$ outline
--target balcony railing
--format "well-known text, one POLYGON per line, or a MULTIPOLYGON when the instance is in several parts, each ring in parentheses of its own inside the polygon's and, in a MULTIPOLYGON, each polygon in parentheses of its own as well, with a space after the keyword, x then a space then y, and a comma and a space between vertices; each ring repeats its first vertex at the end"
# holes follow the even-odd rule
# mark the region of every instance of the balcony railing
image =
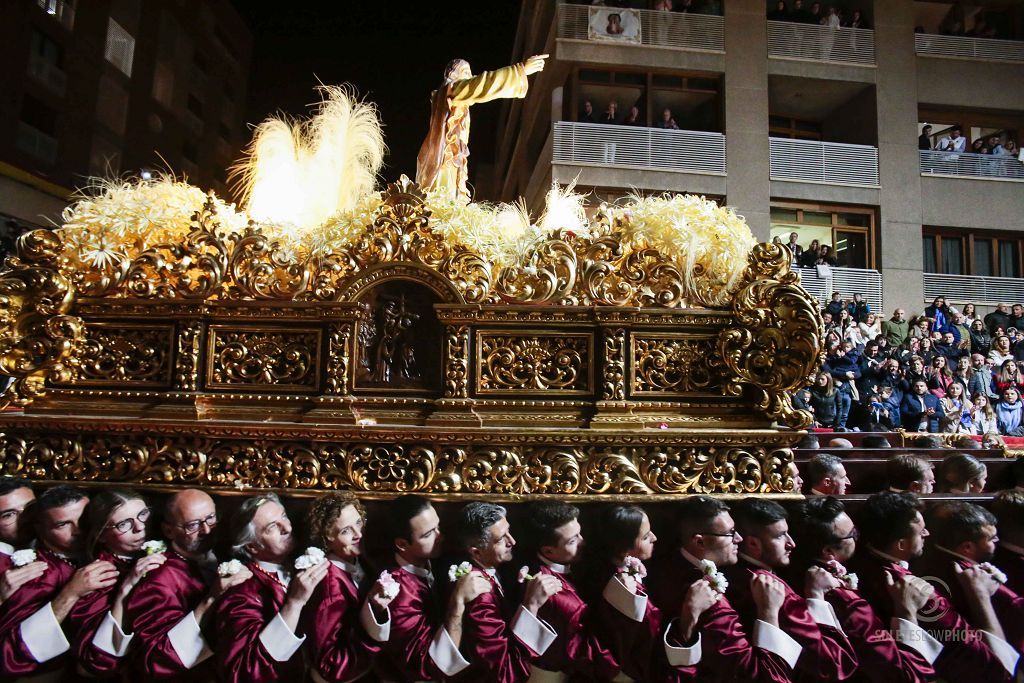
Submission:
POLYGON ((1000 303, 1018 303, 1024 300, 1024 279, 1018 278, 976 276, 954 275, 931 273, 923 273, 924 299, 930 303, 937 296, 945 297, 949 301, 957 303, 974 303, 978 305, 994 306, 1000 303))
POLYGON ((572 122, 556 122, 554 130, 553 162, 608 167, 624 167, 679 172, 724 175, 726 171, 726 153, 725 136, 719 133, 572 122))
POLYGON ((41 58, 33 54, 29 62, 29 73, 56 95, 63 96, 66 90, 67 76, 65 72, 56 65, 41 58))
MULTIPOLYGON (((640 21, 640 45, 720 52, 724 52, 724 20, 721 16, 646 10, 622 10, 637 14, 640 21)), ((592 8, 588 5, 560 4, 558 16, 558 39, 590 40, 590 24, 595 12, 605 8, 592 8)), ((625 45, 631 44, 623 41, 625 45)))
POLYGON ((820 276, 817 268, 800 268, 794 269, 800 274, 802 286, 824 306, 831 300, 831 293, 838 291, 844 299, 851 299, 854 294, 861 294, 874 311, 882 310, 882 278, 878 271, 870 269, 831 267, 823 270, 826 276, 820 276))
POLYGON ((946 151, 937 151, 919 150, 921 175, 936 175, 1018 181, 1024 180, 1024 164, 1017 157, 1008 155, 990 155, 971 153, 953 153, 946 151))
POLYGON ((20 121, 17 126, 16 139, 16 147, 42 160, 52 164, 56 162, 58 150, 58 143, 56 139, 30 125, 20 121))
POLYGON ((938 57, 1024 62, 1024 41, 986 39, 962 36, 949 36, 915 33, 915 49, 917 54, 938 57))
POLYGON ((769 57, 867 65, 875 65, 875 47, 873 31, 864 29, 834 28, 819 25, 777 21, 768 21, 768 53, 769 57))
POLYGON ((871 146, 781 138, 770 138, 770 179, 838 185, 877 187, 879 183, 877 148, 871 146))

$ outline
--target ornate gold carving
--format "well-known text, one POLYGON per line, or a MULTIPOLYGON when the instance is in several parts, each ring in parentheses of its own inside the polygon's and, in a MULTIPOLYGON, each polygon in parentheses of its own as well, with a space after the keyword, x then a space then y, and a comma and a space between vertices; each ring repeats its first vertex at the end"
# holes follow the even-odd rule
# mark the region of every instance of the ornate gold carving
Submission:
POLYGON ((619 401, 625 400, 626 352, 626 328, 605 329, 604 336, 603 380, 601 395, 602 400, 619 401))
POLYGON ((708 392, 719 388, 723 368, 717 356, 714 337, 689 338, 671 334, 635 333, 632 338, 632 359, 633 375, 631 391, 634 395, 669 396, 684 392, 708 392))
POLYGON ((193 391, 197 390, 202 331, 202 323, 192 321, 183 323, 179 332, 177 342, 177 352, 174 376, 174 387, 182 391, 193 391))
POLYGON ((78 352, 71 361, 73 372, 69 384, 112 384, 126 386, 169 387, 171 370, 170 358, 173 346, 174 325, 151 326, 131 323, 87 323, 85 327, 85 338, 80 342, 78 352))
POLYGON ((741 396, 744 384, 751 388, 755 407, 770 417, 775 418, 794 428, 808 427, 812 421, 811 414, 793 408, 789 392, 802 384, 811 372, 821 361, 823 326, 816 301, 799 284, 799 276, 790 270, 789 252, 782 245, 759 244, 752 251, 739 290, 733 298, 732 305, 737 325, 721 331, 718 342, 719 353, 733 375, 725 390, 728 395, 741 396))
POLYGON ((329 327, 328 348, 325 394, 346 395, 351 393, 350 373, 351 357, 351 342, 354 326, 352 322, 334 323, 329 327))
POLYGON ((469 327, 463 324, 447 328, 445 338, 446 342, 444 363, 445 371, 445 385, 444 394, 446 398, 459 399, 468 399, 469 350, 470 336, 469 327))
POLYGON ((21 236, 17 243, 17 255, 8 258, 5 271, 0 274, 0 374, 12 377, 13 381, 0 398, 0 409, 12 404, 23 406, 43 395, 46 382, 67 382, 71 377, 71 370, 66 363, 83 334, 82 319, 68 315, 74 302, 74 289, 70 281, 59 272, 63 243, 57 234, 48 230, 33 230, 21 236))
POLYGON ((533 393, 578 394, 591 392, 591 360, 593 356, 593 335, 576 333, 552 334, 548 333, 504 334, 479 331, 477 337, 477 394, 509 393, 533 393))
POLYGON ((317 371, 320 351, 320 329, 277 329, 269 328, 251 329, 214 325, 209 329, 207 388, 232 388, 240 385, 259 386, 265 391, 315 390, 318 385, 317 371))

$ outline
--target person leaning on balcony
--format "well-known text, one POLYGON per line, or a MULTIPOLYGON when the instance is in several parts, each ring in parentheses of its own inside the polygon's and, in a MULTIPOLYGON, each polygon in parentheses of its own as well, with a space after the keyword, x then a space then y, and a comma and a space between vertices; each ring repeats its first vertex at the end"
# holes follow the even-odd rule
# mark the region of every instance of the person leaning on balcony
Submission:
POLYGON ((815 238, 803 252, 799 259, 799 267, 804 268, 813 268, 817 259, 819 250, 819 241, 815 238))
POLYGON ((644 124, 640 116, 639 108, 637 106, 633 106, 625 119, 621 123, 621 125, 632 126, 643 126, 644 124))
POLYGON ((954 125, 946 136, 940 139, 935 149, 938 151, 947 151, 957 153, 963 153, 966 149, 966 139, 962 135, 962 128, 958 125, 954 125))
POLYGON ((768 12, 767 19, 771 21, 788 21, 790 13, 787 4, 785 0, 778 0, 775 9, 768 12))
POLYGON ((657 128, 665 129, 678 130, 679 128, 672 114, 671 109, 665 108, 662 113, 662 118, 656 125, 657 128))
POLYGON ((918 143, 919 150, 931 151, 933 147, 931 137, 932 125, 925 123, 919 136, 918 143))
POLYGON ((614 124, 618 122, 617 111, 617 100, 609 100, 606 111, 601 117, 600 122, 606 124, 614 124))
POLYGON ((586 99, 584 102, 583 108, 578 118, 579 122, 590 123, 596 123, 597 121, 596 115, 593 109, 592 101, 586 99))

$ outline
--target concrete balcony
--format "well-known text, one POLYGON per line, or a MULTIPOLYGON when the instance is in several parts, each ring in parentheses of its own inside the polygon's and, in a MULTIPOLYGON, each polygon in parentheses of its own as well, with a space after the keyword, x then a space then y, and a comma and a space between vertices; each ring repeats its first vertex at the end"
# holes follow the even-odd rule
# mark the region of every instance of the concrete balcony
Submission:
POLYGON ((604 29, 600 24, 609 8, 564 3, 559 5, 557 38, 561 39, 588 40, 607 44, 649 46, 689 50, 724 52, 724 20, 721 16, 632 9, 616 10, 622 13, 629 12, 639 18, 639 33, 634 40, 624 39, 600 39, 604 29))
POLYGON ((41 58, 36 55, 32 55, 29 62, 28 72, 35 80, 41 83, 49 90, 62 98, 66 92, 67 77, 66 73, 56 65, 41 58))
POLYGON ((777 21, 768 21, 768 54, 770 58, 868 66, 875 66, 875 51, 874 32, 870 30, 845 28, 832 28, 825 26, 777 21))
POLYGON ((962 36, 949 36, 919 33, 915 35, 915 51, 920 56, 956 59, 970 59, 992 61, 1024 62, 1024 41, 987 39, 962 36))
POLYGON ((875 188, 879 187, 878 150, 872 146, 782 138, 770 138, 770 179, 806 183, 875 188))
POLYGON ((955 275, 931 273, 923 273, 924 300, 930 303, 936 296, 944 296, 950 303, 972 303, 985 306, 994 306, 1000 303, 1018 303, 1024 301, 1024 279, 1014 278, 955 275))
POLYGON ((555 122, 552 162, 577 165, 631 168, 677 172, 722 175, 726 174, 725 136, 720 133, 572 122, 555 122))
POLYGON ((1024 180, 1024 164, 1017 157, 1008 155, 990 155, 970 153, 956 153, 937 151, 919 150, 920 162, 920 169, 922 176, 949 176, 976 179, 1011 181, 1019 182, 1024 180))
POLYGON ((882 276, 877 270, 839 267, 822 268, 822 274, 815 268, 794 268, 795 272, 799 273, 803 287, 817 299, 823 308, 831 299, 831 293, 839 291, 844 300, 852 298, 854 294, 861 294, 874 311, 882 311, 882 276))

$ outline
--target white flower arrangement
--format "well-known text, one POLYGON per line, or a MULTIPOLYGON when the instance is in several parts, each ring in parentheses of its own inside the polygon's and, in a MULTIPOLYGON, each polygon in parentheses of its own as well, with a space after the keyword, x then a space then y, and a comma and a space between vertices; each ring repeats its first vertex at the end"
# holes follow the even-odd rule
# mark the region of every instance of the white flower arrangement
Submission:
POLYGON ((296 558, 294 565, 297 570, 305 570, 320 564, 326 560, 326 554, 320 548, 314 547, 308 547, 303 555, 296 558))
POLYGON ((240 572, 244 566, 238 559, 232 559, 232 560, 220 563, 217 568, 217 573, 219 577, 226 578, 234 575, 240 572))
POLYGON ((979 563, 979 568, 987 572, 1000 584, 1006 584, 1008 580, 1007 575, 989 562, 979 563))
POLYGON ((167 546, 165 542, 161 540, 151 540, 144 543, 141 548, 147 556, 156 554, 166 552, 167 546))
POLYGON ((28 548, 15 551, 11 556, 11 562, 14 567, 23 567, 37 560, 37 555, 34 549, 28 548))
POLYGON ((520 585, 527 581, 531 581, 535 579, 538 575, 538 574, 531 575, 529 572, 529 567, 525 565, 520 568, 518 573, 517 580, 520 585))
POLYGON ((622 566, 617 569, 617 574, 630 576, 639 581, 647 576, 647 571, 645 566, 642 561, 635 557, 631 556, 625 556, 622 566))
POLYGON ((854 573, 848 572, 844 565, 835 560, 831 560, 826 563, 827 570, 843 583, 846 588, 853 590, 857 590, 859 583, 859 577, 854 573))
POLYGON ((700 568, 705 578, 713 589, 722 596, 726 591, 728 587, 728 581, 724 574, 718 569, 716 563, 710 560, 704 559, 700 561, 700 568))
POLYGON ((468 575, 473 569, 472 565, 468 561, 464 561, 458 565, 451 565, 448 572, 449 580, 453 583, 464 576, 468 575))
POLYGON ((380 576, 378 578, 378 582, 382 587, 384 596, 389 599, 394 599, 400 593, 400 585, 387 570, 381 572, 380 576))

